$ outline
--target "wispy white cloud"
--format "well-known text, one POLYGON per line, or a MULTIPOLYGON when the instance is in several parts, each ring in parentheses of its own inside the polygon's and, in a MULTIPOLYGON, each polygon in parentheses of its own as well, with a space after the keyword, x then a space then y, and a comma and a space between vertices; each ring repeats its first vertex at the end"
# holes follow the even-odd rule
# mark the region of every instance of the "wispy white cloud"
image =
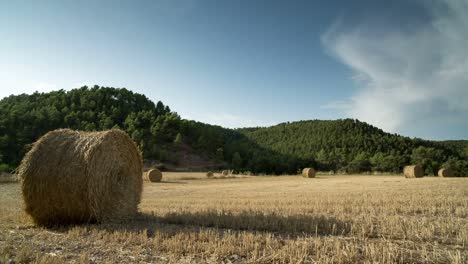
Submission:
POLYGON ((428 127, 435 125, 441 125, 445 122, 462 123, 468 121, 468 2, 464 0, 448 0, 444 2, 421 1, 432 13, 432 21, 424 26, 416 28, 411 32, 405 32, 395 29, 391 32, 370 26, 345 29, 340 21, 336 23, 322 36, 322 40, 328 51, 340 61, 350 67, 356 75, 352 78, 360 87, 354 95, 346 101, 332 102, 324 106, 341 110, 351 117, 363 120, 392 132, 400 132, 403 128, 415 123, 428 127), (442 123, 434 125, 435 121, 442 123))

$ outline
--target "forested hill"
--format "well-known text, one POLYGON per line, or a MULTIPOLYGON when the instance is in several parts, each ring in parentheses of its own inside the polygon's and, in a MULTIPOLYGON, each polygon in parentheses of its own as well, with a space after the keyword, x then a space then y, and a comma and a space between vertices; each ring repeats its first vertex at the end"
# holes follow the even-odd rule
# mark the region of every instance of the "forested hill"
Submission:
POLYGON ((342 120, 315 120, 284 123, 265 128, 255 128, 239 129, 252 141, 261 146, 265 146, 274 151, 282 154, 291 155, 307 160, 313 159, 316 163, 316 167, 321 170, 345 171, 350 172, 376 171, 399 172, 403 166, 411 163, 424 165, 428 173, 435 173, 442 164, 455 167, 459 170, 466 170, 466 160, 468 156, 468 146, 464 145, 462 141, 449 141, 441 142, 413 139, 395 134, 387 133, 380 129, 366 123, 351 119, 342 120))
POLYGON ((315 120, 281 124, 266 128, 227 129, 221 127, 183 119, 161 102, 154 103, 145 96, 125 89, 94 86, 65 91, 12 96, 0 100, 0 170, 12 170, 17 166, 32 143, 48 131, 58 128, 68 128, 91 131, 118 128, 125 130, 142 149, 145 159, 178 165, 187 157, 187 151, 196 153, 212 161, 216 168, 227 168, 258 173, 296 173, 301 167, 312 166, 322 170, 344 171, 352 173, 366 171, 378 171, 399 172, 407 163, 420 163, 430 173, 434 173, 442 165, 452 167, 468 175, 468 149, 464 141, 436 142, 409 138, 387 133, 365 123, 350 119, 329 121, 315 120))

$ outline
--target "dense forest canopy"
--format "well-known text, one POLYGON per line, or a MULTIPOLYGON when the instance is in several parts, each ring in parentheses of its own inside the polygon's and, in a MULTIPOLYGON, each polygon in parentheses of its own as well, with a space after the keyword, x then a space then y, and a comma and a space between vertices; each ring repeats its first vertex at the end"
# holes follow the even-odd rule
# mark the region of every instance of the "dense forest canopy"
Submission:
POLYGON ((233 130, 189 120, 185 120, 161 102, 154 103, 145 96, 123 89, 95 86, 89 89, 87 86, 69 91, 62 90, 48 93, 36 93, 29 95, 10 96, 0 100, 0 170, 13 170, 19 163, 33 142, 48 131, 59 128, 69 128, 90 131, 117 128, 124 129, 142 149, 145 159, 176 163, 182 157, 177 154, 181 145, 187 146, 229 168, 240 171, 251 171, 255 173, 295 173, 303 167, 310 166, 326 171, 355 173, 369 171, 400 172, 403 166, 410 163, 423 165, 427 173, 434 175, 441 166, 454 168, 463 175, 468 175, 468 141, 450 141, 440 142, 409 138, 387 133, 377 128, 357 120, 348 119, 328 121, 316 120, 285 123, 265 128, 247 128, 233 130))
POLYGON ((437 142, 418 139, 412 139, 394 134, 387 133, 375 127, 360 121, 351 119, 344 120, 315 120, 281 124, 266 128, 239 130, 245 132, 246 136, 254 142, 263 146, 267 146, 271 149, 280 153, 290 155, 307 160, 315 160, 317 169, 327 171, 344 171, 350 173, 369 171, 400 172, 403 166, 410 164, 420 164, 424 166, 427 174, 435 174, 441 166, 452 167, 466 172, 466 160, 468 156, 468 148, 461 143, 465 141, 451 142, 437 142))

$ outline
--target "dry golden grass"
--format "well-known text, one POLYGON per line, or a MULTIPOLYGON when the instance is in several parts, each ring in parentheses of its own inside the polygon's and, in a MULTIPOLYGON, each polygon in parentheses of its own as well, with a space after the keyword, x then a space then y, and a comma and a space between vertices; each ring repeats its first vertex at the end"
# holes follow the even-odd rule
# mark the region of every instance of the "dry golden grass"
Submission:
POLYGON ((6 173, 0 172, 0 183, 13 183, 18 182, 18 178, 17 175, 13 174, 6 173))
MULTIPOLYGON (((207 173, 205 172, 163 172, 163 177, 162 181, 168 183, 170 183, 174 181, 197 180, 207 180, 207 173)), ((217 172, 213 173, 213 177, 210 177, 210 179, 226 179, 245 178, 252 177, 254 176, 238 175, 222 175, 222 173, 215 173, 217 172)))
POLYGON ((314 179, 306 179, 299 176, 234 178, 221 180, 207 179, 205 173, 164 173, 163 182, 157 184, 145 183, 140 210, 141 214, 131 222, 124 224, 89 225, 47 229, 35 227, 22 211, 18 184, 0 184, 0 263, 12 260, 17 262, 50 263, 72 262, 77 263, 115 262, 188 263, 198 262, 251 263, 457 263, 468 263, 468 178, 450 178, 428 177, 417 179, 406 179, 402 176, 318 176, 314 179))

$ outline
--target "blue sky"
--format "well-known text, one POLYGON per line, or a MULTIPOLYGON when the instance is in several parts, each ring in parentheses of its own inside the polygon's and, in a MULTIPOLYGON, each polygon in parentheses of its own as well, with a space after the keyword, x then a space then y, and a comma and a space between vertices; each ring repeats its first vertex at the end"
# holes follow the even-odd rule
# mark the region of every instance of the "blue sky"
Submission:
POLYGON ((175 0, 153 1, 0 1, 0 97, 14 94, 75 88, 84 85, 124 87, 144 94, 154 101, 161 100, 185 118, 231 127, 272 125, 280 122, 311 119, 357 118, 389 131, 409 136, 436 139, 468 138, 468 18, 468 3, 463 0, 429 1, 416 0, 378 1, 259 1, 175 0))

